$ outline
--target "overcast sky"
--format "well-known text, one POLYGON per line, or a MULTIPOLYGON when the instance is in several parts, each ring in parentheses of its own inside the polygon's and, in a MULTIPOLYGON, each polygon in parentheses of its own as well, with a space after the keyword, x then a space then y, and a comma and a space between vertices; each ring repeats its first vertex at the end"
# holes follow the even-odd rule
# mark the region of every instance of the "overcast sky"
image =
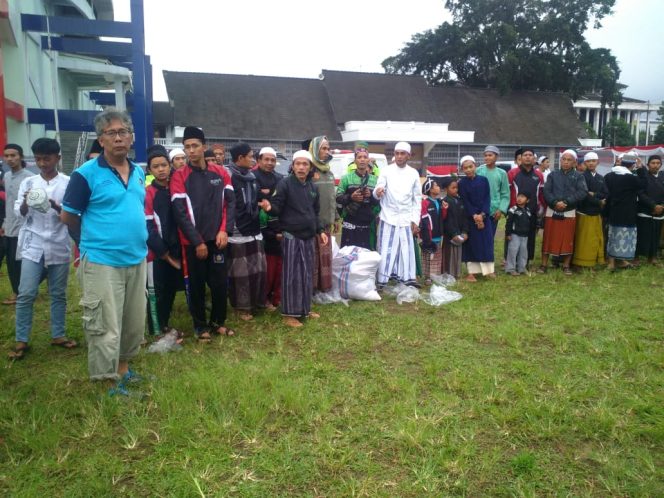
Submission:
MULTIPOLYGON (((452 16, 443 8, 444 0, 338 0, 326 3, 309 0, 242 0, 233 2, 216 0, 145 0, 146 51, 151 57, 154 75, 154 95, 156 100, 167 100, 162 70, 301 77, 316 78, 323 69, 374 72, 383 72, 381 61, 397 52, 416 33, 436 27, 452 16)), ((604 19, 602 29, 588 31, 586 35, 592 47, 608 47, 619 61, 622 72, 620 81, 627 85, 626 96, 656 102, 664 101, 664 45, 662 41, 662 19, 664 12, 664 0, 617 0, 613 16, 604 19)), ((129 0, 114 0, 117 20, 129 20, 129 0)))

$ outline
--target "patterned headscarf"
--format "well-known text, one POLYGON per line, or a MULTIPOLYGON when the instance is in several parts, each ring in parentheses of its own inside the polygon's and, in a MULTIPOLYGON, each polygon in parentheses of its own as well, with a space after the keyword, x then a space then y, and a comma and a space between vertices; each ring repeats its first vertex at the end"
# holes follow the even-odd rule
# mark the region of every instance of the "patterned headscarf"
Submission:
POLYGON ((320 148, 324 141, 329 143, 328 137, 324 136, 317 136, 312 139, 309 147, 309 151, 313 159, 313 165, 321 172, 325 173, 330 170, 330 166, 329 162, 331 161, 332 157, 330 154, 325 160, 321 160, 319 155, 320 153, 320 148))

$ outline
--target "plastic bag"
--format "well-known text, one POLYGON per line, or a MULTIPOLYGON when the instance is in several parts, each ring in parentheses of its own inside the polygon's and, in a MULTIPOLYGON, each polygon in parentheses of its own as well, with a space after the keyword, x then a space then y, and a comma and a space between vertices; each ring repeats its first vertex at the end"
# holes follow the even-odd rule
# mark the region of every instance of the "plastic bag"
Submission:
POLYGON ((181 344, 177 343, 179 338, 177 332, 173 330, 165 334, 158 340, 152 343, 148 348, 147 353, 166 353, 170 351, 179 351, 183 348, 181 344))
POLYGON ((424 293, 421 297, 422 301, 432 306, 438 306, 460 300, 463 297, 460 293, 446 289, 444 286, 435 284, 432 285, 428 294, 424 293))
POLYGON ((431 275, 431 279, 433 283, 438 285, 447 287, 456 284, 456 279, 452 275, 448 274, 444 274, 440 275, 431 275))
POLYGON ((341 303, 348 307, 349 300, 342 297, 339 292, 338 288, 334 288, 327 292, 316 292, 312 297, 312 301, 317 304, 332 304, 341 303))
MULTIPOLYGON (((383 291, 385 295, 394 296, 398 304, 411 303, 420 300, 432 306, 439 306, 457 301, 461 299, 462 295, 457 292, 448 290, 444 285, 435 284, 431 286, 429 292, 421 292, 416 288, 407 286, 403 283, 399 283, 395 286, 387 286, 383 291)), ((445 281, 453 283, 455 282, 454 278, 448 275, 444 276, 433 276, 432 279, 437 278, 441 281, 445 281)))
POLYGON ((418 301, 420 298, 420 293, 418 289, 414 287, 407 286, 401 283, 396 287, 401 287, 396 296, 397 304, 410 303, 418 301))

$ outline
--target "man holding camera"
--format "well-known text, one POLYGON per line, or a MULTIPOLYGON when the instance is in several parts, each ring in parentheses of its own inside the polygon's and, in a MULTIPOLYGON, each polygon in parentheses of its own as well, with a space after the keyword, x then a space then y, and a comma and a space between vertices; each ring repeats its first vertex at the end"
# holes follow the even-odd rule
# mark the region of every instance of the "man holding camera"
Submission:
POLYGON ((337 188, 336 202, 341 211, 342 221, 341 247, 352 245, 365 248, 371 250, 375 250, 375 221, 380 208, 379 202, 372 194, 378 178, 369 172, 369 153, 366 148, 358 147, 355 151, 355 159, 356 169, 343 176, 337 188))

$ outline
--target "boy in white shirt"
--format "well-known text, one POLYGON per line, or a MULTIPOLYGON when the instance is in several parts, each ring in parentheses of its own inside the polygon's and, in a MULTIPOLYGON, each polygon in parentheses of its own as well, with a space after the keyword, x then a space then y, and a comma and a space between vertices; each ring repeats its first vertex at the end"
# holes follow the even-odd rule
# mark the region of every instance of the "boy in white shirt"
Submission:
POLYGON ((43 275, 46 275, 51 302, 51 345, 69 349, 76 347, 78 343, 65 337, 66 294, 70 257, 70 243, 67 228, 60 220, 61 203, 70 178, 58 172, 57 166, 60 160, 60 147, 56 139, 40 138, 33 143, 32 150, 41 174, 24 179, 21 183, 16 201, 13 207, 16 215, 25 219, 19 232, 18 255, 22 260, 20 284, 16 307, 16 344, 9 356, 12 360, 22 360, 29 349, 29 340, 32 327, 33 307, 43 275))

